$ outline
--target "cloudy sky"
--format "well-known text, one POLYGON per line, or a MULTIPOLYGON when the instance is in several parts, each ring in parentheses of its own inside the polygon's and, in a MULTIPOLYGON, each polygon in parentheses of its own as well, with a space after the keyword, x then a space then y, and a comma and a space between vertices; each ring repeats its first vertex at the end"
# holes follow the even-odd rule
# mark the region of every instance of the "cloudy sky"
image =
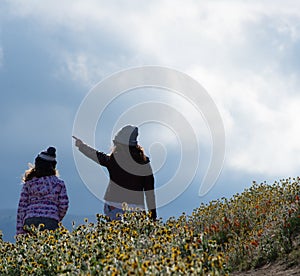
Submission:
MULTIPOLYGON (((202 202, 235 194, 250 186, 252 181, 271 183, 282 178, 297 176, 300 165, 300 130, 299 126, 300 108, 299 79, 300 71, 300 4, 296 1, 143 1, 39 1, 4 1, 0 1, 0 79, 1 99, 0 103, 1 125, 1 178, 0 209, 15 209, 19 199, 21 176, 38 153, 50 145, 56 145, 61 178, 65 180, 70 198, 70 214, 93 214, 102 211, 102 203, 82 179, 73 156, 72 136, 74 122, 81 103, 96 84, 115 73, 128 68, 155 65, 172 68, 188 75, 200 83, 210 95, 221 114, 226 134, 226 155, 223 168, 217 181, 209 193, 202 197, 198 195, 199 185, 208 165, 212 146, 204 121, 193 113, 187 116, 188 123, 195 127, 200 150, 199 165, 194 182, 177 198, 157 211, 164 218, 184 212, 189 213, 202 202)), ((153 166, 157 168, 156 183, 158 187, 171 178, 180 154, 175 148, 170 129, 158 124, 141 126, 140 140, 144 141, 146 153, 150 154, 153 166), (148 147, 156 138, 159 143, 151 149, 148 147)), ((119 119, 119 115, 146 101, 163 101, 187 114, 189 109, 178 99, 154 89, 136 92, 115 100, 103 115, 104 125, 97 128, 96 148, 109 152, 112 125, 119 119)), ((96 173, 90 176, 105 188, 106 183, 96 173)), ((86 159, 87 167, 94 167, 92 163, 86 159)))

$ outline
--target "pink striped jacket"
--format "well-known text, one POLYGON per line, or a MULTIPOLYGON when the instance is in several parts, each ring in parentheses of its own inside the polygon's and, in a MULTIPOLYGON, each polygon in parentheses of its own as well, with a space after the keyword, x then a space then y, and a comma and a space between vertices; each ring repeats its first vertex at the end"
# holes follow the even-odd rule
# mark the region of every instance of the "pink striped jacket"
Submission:
POLYGON ((60 222, 64 217, 66 213, 68 208, 69 202, 65 185, 64 181, 53 175, 54 176, 47 176, 38 178, 34 178, 24 183, 23 185, 17 213, 17 234, 26 233, 23 229, 24 222, 27 218, 38 217, 44 217, 54 219, 60 222))

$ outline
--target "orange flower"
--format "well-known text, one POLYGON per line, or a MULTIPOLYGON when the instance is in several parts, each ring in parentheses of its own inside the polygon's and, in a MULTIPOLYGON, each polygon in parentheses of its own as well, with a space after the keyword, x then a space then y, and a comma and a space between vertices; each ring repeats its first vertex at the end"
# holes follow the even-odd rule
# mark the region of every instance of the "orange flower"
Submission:
POLYGON ((253 240, 252 242, 251 240, 251 245, 253 245, 257 247, 259 243, 258 242, 257 240, 253 240))
POLYGON ((234 222, 234 224, 236 227, 240 227, 240 224, 238 220, 236 219, 234 222))
POLYGON ((223 219, 225 223, 228 223, 229 221, 227 217, 225 216, 223 219))

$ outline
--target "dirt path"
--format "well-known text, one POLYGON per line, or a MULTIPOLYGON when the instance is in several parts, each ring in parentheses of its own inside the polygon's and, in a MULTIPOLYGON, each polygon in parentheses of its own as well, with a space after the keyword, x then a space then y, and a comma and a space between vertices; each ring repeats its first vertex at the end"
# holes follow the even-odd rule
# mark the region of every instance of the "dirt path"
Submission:
POLYGON ((290 275, 295 276, 295 275, 300 276, 300 235, 299 235, 293 239, 293 251, 289 253, 289 255, 285 257, 285 260, 281 259, 274 263, 266 265, 260 268, 248 271, 242 272, 237 272, 231 273, 231 275, 236 276, 250 275, 257 276, 292 276, 290 275))

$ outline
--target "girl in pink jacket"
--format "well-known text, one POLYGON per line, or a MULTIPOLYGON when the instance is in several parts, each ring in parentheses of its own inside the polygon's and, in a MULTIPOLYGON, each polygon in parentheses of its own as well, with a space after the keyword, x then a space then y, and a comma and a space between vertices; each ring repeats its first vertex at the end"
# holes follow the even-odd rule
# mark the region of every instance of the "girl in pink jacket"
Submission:
POLYGON ((54 147, 50 147, 45 151, 40 153, 36 158, 34 167, 26 171, 23 180, 24 184, 23 185, 17 213, 17 234, 25 234, 24 225, 35 225, 37 228, 40 224, 44 225, 43 229, 55 230, 58 226, 58 224, 64 217, 67 211, 69 202, 65 185, 63 180, 62 180, 57 177, 56 163, 56 150, 54 147))

